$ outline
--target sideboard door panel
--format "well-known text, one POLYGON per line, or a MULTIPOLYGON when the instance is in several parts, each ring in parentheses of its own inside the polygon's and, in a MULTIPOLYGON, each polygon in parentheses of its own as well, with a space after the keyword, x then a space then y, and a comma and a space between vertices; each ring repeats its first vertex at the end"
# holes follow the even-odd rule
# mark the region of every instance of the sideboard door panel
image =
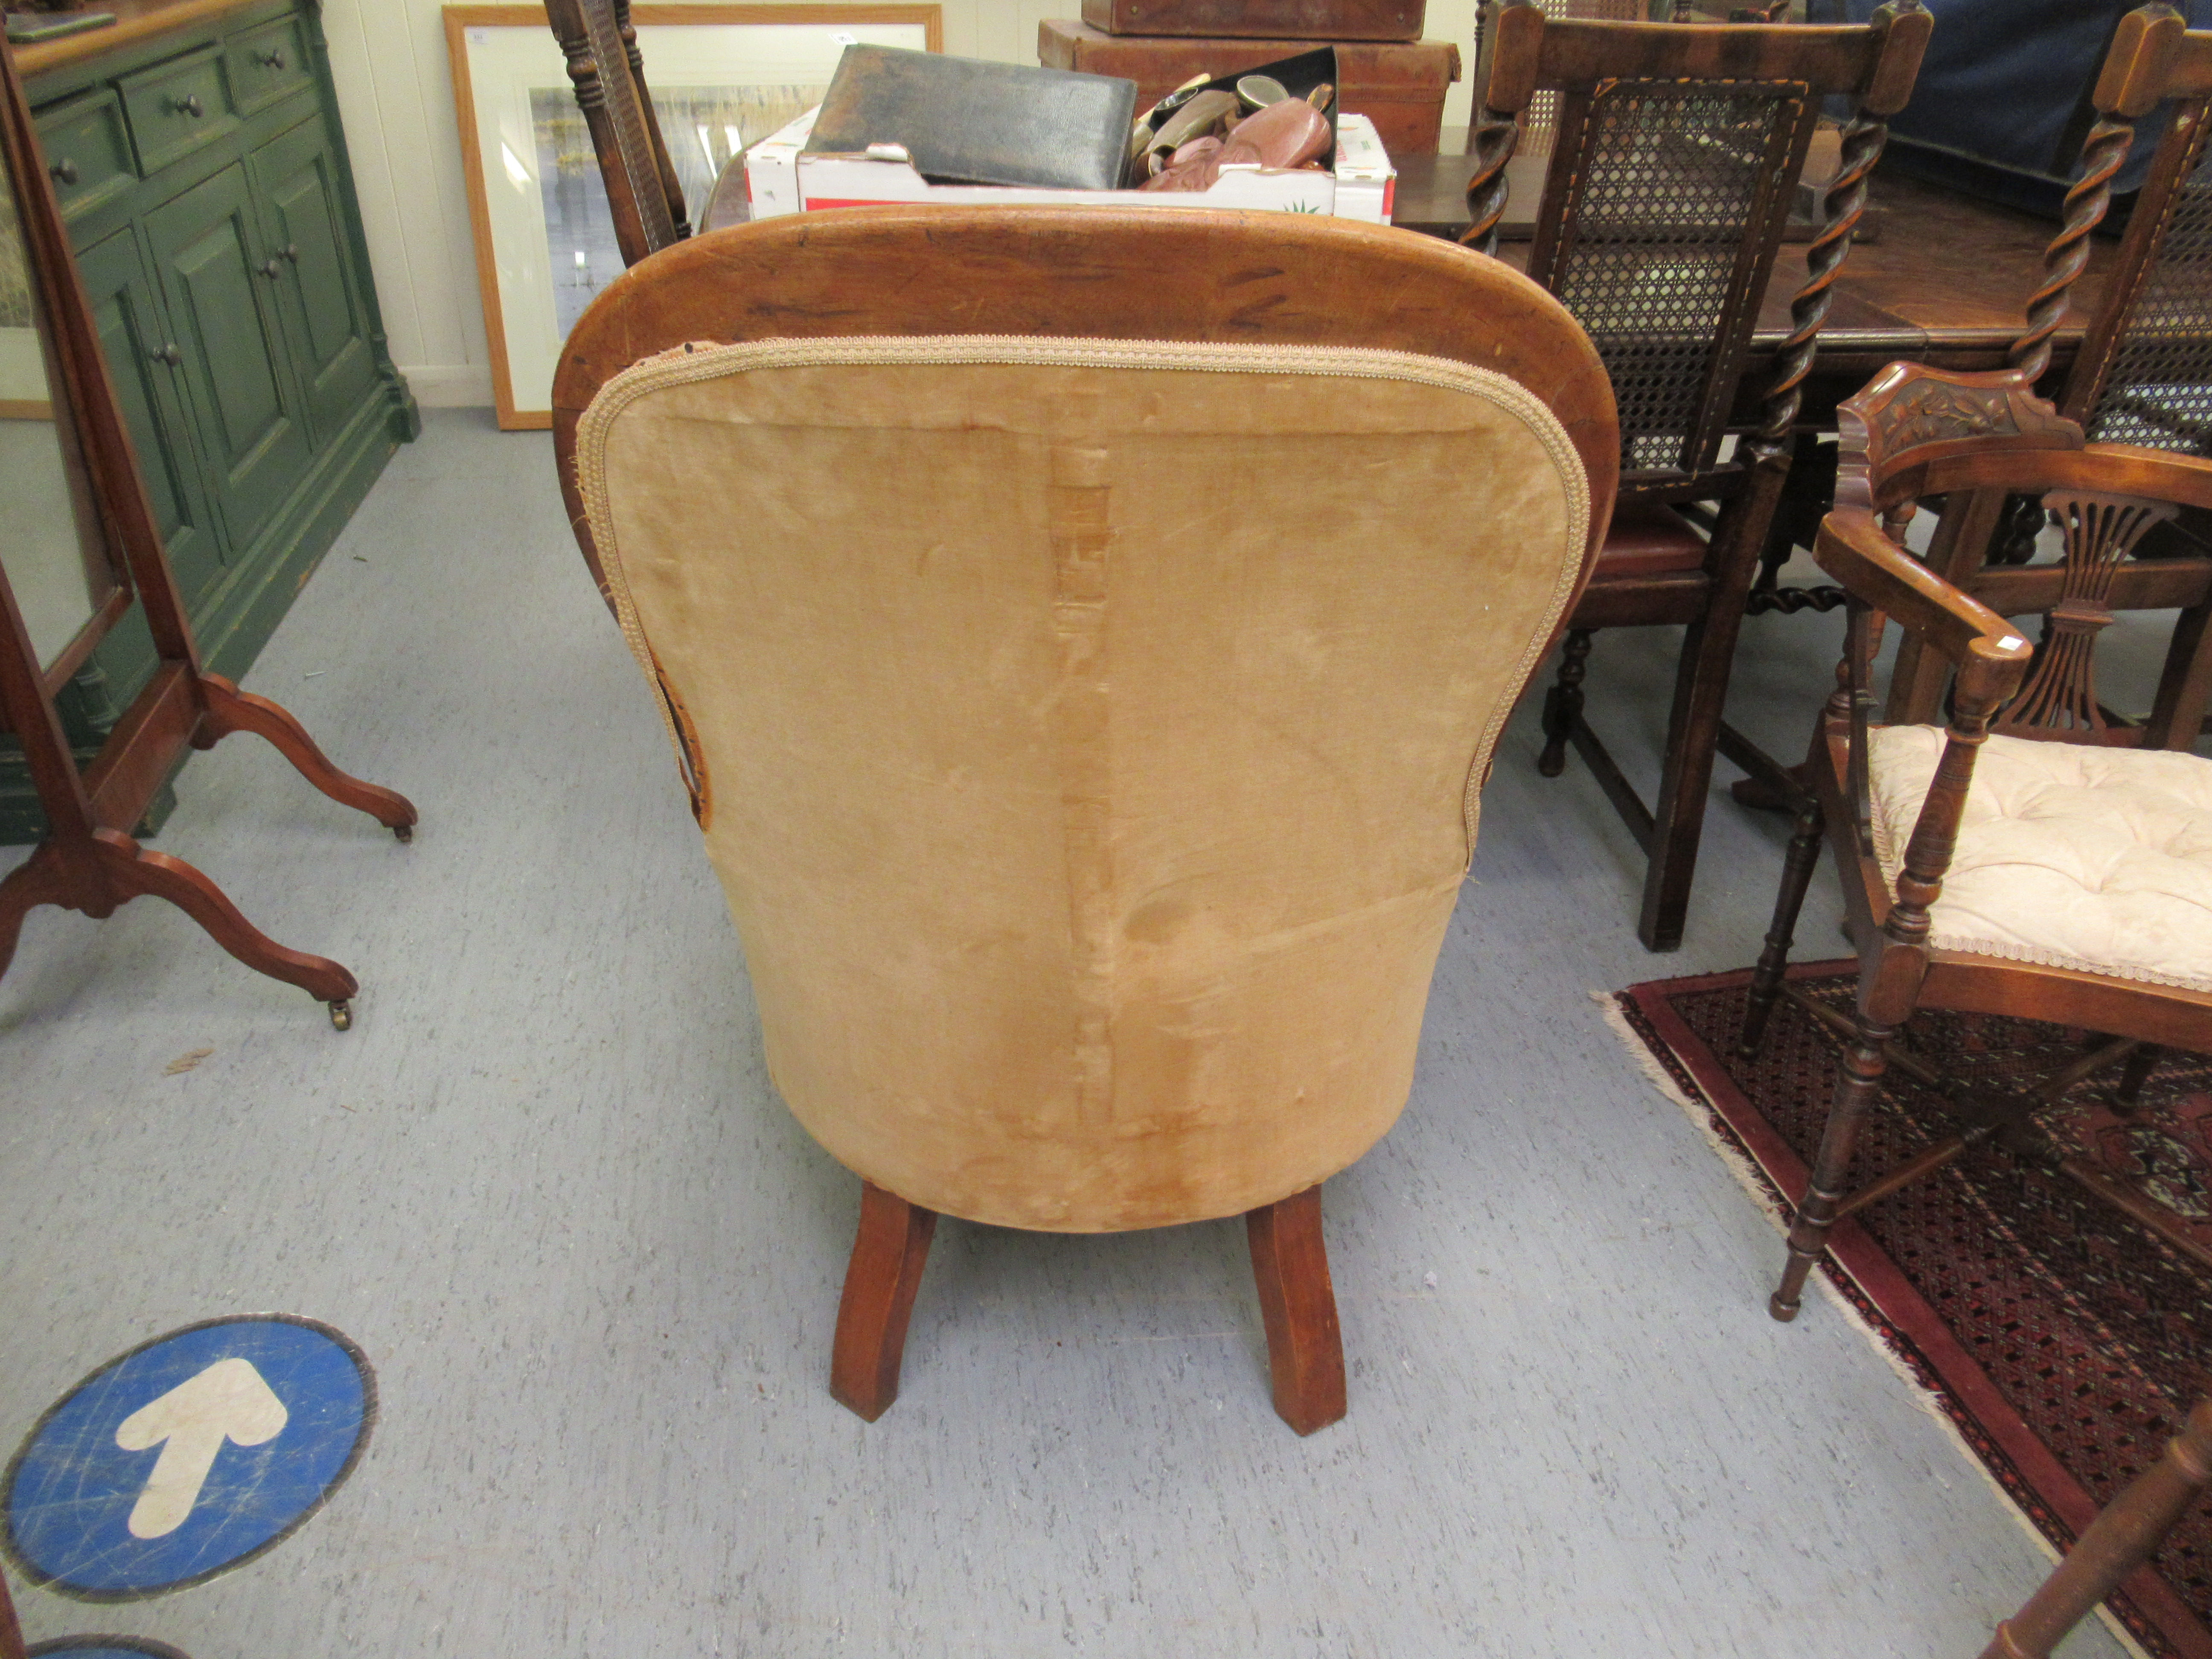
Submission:
POLYGON ((280 276, 266 274, 271 257, 258 248, 244 166, 234 163, 149 215, 146 222, 168 309, 185 359, 183 372, 198 407, 198 431, 231 547, 246 549, 283 502, 312 460, 311 445, 297 410, 281 339, 273 290, 280 276))
POLYGON ((356 289, 345 238, 336 155, 319 114, 279 136, 256 153, 250 163, 268 217, 268 241, 284 262, 283 274, 275 285, 292 335, 317 443, 327 442, 369 395, 378 374, 365 308, 356 289))
POLYGON ((221 553, 199 483, 177 369, 166 361, 172 332, 144 269, 135 234, 127 226, 81 254, 78 261, 112 380, 130 430, 139 467, 180 592, 193 603, 210 590, 223 570, 221 553))

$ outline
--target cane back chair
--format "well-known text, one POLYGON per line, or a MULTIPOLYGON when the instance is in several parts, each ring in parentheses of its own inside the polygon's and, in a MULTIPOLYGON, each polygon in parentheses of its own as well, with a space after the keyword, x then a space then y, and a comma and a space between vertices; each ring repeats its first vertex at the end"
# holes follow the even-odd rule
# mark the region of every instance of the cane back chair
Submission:
MULTIPOLYGON (((2144 532, 2182 507, 2212 507, 2212 459, 2085 441, 2017 373, 1954 374, 1896 363, 1841 406, 1838 504, 1822 523, 1814 556, 1850 596, 1846 654, 1797 776, 1808 795, 1790 846, 1774 918, 1751 988, 1741 1047, 1754 1053, 1780 996, 1838 1029, 1844 1044, 1829 1119, 1790 1230, 1788 1263, 1770 1311, 1787 1321, 1835 1223, 1995 1136, 2032 1156, 2052 1155, 2028 1116, 2101 1067, 2125 1063, 2120 1097, 2132 1098, 2161 1047, 2212 1051, 2212 760, 2186 752, 2212 694, 2212 635, 2203 627, 2212 576, 2131 556, 2144 532), (2029 1017, 2109 1035, 2079 1061, 2017 1099, 1946 1091, 1960 1102, 1960 1130, 1847 1195, 1844 1187, 1859 1130, 1891 1066, 1944 1091, 1944 1080, 1895 1041, 1917 1007, 2029 1017), (2067 544, 2039 649, 1995 611, 1945 581, 1903 550, 1903 529, 1921 499, 1977 490, 2031 494, 2060 515, 2067 544), (2096 692, 2093 648, 2115 609, 2183 605, 2185 672, 2169 676, 2158 716, 2145 728, 2110 725, 2096 692), (1788 949, 1824 833, 1840 872, 1861 975, 1855 1017, 1832 1014, 1784 982, 1788 949), (1950 726, 1869 726, 1868 676, 1886 617, 1953 667, 1950 726)), ((2087 1159, 2065 1157, 2060 1170, 2103 1197, 2127 1200, 2087 1159)), ((2129 1210, 2199 1261, 2203 1249, 2143 1206, 2129 1210)))
POLYGON ((600 168, 619 247, 626 267, 691 234, 681 185, 659 130, 630 17, 630 0, 546 0, 549 22, 563 53, 578 104, 586 121, 600 168))
POLYGON ((1565 310, 1522 276, 1445 245, 1340 221, 1266 214, 915 207, 775 219, 695 237, 604 292, 572 332, 555 388, 556 452, 604 585, 661 704, 745 948, 773 1078, 800 1122, 866 1183, 832 1360, 832 1392, 871 1419, 896 1395, 903 1332, 937 1212, 1043 1231, 1101 1231, 1246 1214, 1279 1411, 1302 1433, 1342 1415, 1345 1384, 1317 1192, 1383 1133, 1406 1100, 1431 970, 1463 874, 1490 748, 1579 591, 1613 484, 1617 439, 1603 368, 1565 310))
MULTIPOLYGON (((2117 263, 2087 324, 2081 347, 2053 398, 2059 413, 2081 425, 2090 441, 2212 455, 2212 168, 2206 166, 2206 137, 2212 126, 2212 31, 2188 31, 2179 11, 2163 3, 2142 7, 2121 18, 2089 99, 2099 118, 2084 141, 2080 176, 2067 194, 2062 228, 2045 252, 2041 283, 2027 302, 2025 330, 2008 349, 2008 365, 2034 380, 2051 366, 2052 338, 2068 313, 2070 290, 2087 264, 2090 234, 2111 208, 2112 180, 2130 152, 2138 120, 2167 106, 2151 168, 2137 197, 2117 263)), ((1947 505, 1924 557, 1950 583, 2017 614, 2046 608, 2008 572, 1984 568, 2027 563, 2045 515, 2038 500, 1981 492, 1947 505)), ((1909 638, 1901 647, 1885 714, 1894 724, 1934 720, 1948 665, 1909 638)), ((2202 562, 2212 540, 2212 526, 2187 513, 2188 536, 2164 525, 2154 528, 2143 552, 2202 562)), ((2041 566, 2040 586, 2055 593, 2063 579, 2056 568, 2041 566)))
POLYGON ((1546 698, 1541 772, 1559 775, 1570 744, 1582 755, 1647 854, 1638 933, 1651 950, 1680 945, 1735 646, 1747 594, 1790 459, 1790 436, 1802 382, 1891 114, 1908 99, 1930 24, 1918 0, 1895 0, 1865 26, 1632 23, 1547 18, 1533 0, 1509 0, 1493 16, 1480 108, 1471 130, 1470 246, 1492 252, 1522 116, 1547 88, 1559 96, 1554 138, 1528 271, 1584 324, 1612 377, 1620 411, 1622 493, 1598 568, 1571 624, 1557 680, 1546 698), (1582 685, 1595 632, 1606 627, 1685 624, 1656 805, 1647 808, 1583 718, 1582 685), (1824 98, 1853 100, 1841 161, 1753 430, 1731 426, 1750 342, 1824 98), (1717 501, 1708 538, 1677 509, 1717 501))

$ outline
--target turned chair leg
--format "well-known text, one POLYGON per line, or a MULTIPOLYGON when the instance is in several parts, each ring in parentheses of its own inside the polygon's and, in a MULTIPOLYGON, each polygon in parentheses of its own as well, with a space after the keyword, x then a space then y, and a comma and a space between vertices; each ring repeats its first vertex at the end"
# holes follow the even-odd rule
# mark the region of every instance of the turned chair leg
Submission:
POLYGON ((2212 1476, 2212 1401, 2199 1401, 2159 1463, 2141 1475, 2100 1511, 2047 1580, 2013 1618, 2001 1623, 1981 1659, 2048 1659, 2053 1647, 2090 1611, 2149 1559, 2212 1476))
POLYGON ((1582 689, 1593 638, 1593 629, 1572 629, 1566 633, 1555 684, 1547 690, 1540 722, 1546 740, 1537 762, 1540 775, 1553 778, 1560 775, 1565 769, 1566 747, 1583 710, 1584 697, 1582 689))
POLYGON ((1346 1389, 1340 1328, 1322 1229, 1321 1188, 1316 1186, 1247 1214, 1249 1246, 1267 1343, 1274 1405, 1279 1413, 1300 1436, 1309 1435, 1343 1418, 1346 1410, 1346 1389))
POLYGON ((1771 927, 1751 980, 1745 1018, 1738 1042, 1739 1053, 1747 1057, 1756 1054, 1781 991, 1796 925, 1817 865, 1824 829, 1822 814, 1817 801, 1807 799, 1799 814, 1787 850, 1771 927))
POLYGON ((864 1182, 860 1217, 842 1293, 834 1343, 830 1388, 833 1397, 867 1421, 878 1419, 896 1400, 908 1322, 933 1233, 937 1213, 911 1204, 872 1183, 864 1182))
POLYGON ((1831 1110, 1802 1199, 1796 1207, 1789 1235, 1787 1262, 1780 1285, 1769 1301, 1769 1311, 1777 1321, 1793 1321, 1800 1309, 1802 1287, 1813 1266, 1825 1252, 1858 1133, 1878 1095, 1887 1066, 1886 1046, 1895 1033, 1895 1026, 1879 1024, 1861 1013, 1856 1022, 1856 1036, 1841 1058, 1831 1110))
POLYGON ((2144 1087, 2165 1052, 2160 1045, 2145 1042, 2137 1045, 2129 1054, 2116 1091, 2118 1101, 2130 1107, 2137 1103, 2144 1087))

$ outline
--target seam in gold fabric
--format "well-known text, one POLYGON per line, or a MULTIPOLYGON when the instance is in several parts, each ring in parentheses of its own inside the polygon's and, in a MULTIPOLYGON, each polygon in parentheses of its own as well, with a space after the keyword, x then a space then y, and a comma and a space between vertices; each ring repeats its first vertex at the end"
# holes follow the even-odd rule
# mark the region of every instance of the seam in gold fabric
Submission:
MULTIPOLYGON (((971 336, 849 337, 678 346, 632 365, 604 384, 578 422, 576 459, 579 486, 622 631, 648 678, 680 767, 686 763, 687 749, 661 691, 659 676, 633 603, 606 488, 605 447, 613 423, 635 400, 658 389, 756 369, 866 365, 998 365, 1285 374, 1402 381, 1465 392, 1517 416, 1544 448, 1567 483, 1567 531, 1553 591, 1516 668, 1514 696, 1499 699, 1470 759, 1462 793, 1466 866, 1471 863, 1479 830, 1480 791, 1500 732, 1544 653, 1579 576, 1590 518, 1587 473, 1563 426, 1540 398, 1509 377, 1450 359, 1379 349, 975 335, 971 336)), ((696 788, 703 797, 710 783, 702 757, 697 757, 696 788)))

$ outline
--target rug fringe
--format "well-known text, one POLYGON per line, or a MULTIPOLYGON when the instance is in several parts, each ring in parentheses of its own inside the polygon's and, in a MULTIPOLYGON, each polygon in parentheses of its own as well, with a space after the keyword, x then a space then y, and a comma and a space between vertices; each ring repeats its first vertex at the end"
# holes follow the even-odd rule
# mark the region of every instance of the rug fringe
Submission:
POLYGON ((1600 1008, 1604 1018, 1640 1071, 1662 1095, 1686 1110, 1700 1114, 1710 1109, 1702 1101, 1695 1100, 1685 1091, 1653 1053, 1628 1020, 1618 994, 1604 991, 1590 991, 1588 994, 1600 1008))
MULTIPOLYGON (((1659 1093, 1680 1107, 1719 1160, 1751 1197, 1778 1236, 1787 1237, 1787 1218, 1775 1210, 1765 1176, 1749 1156, 1728 1142, 1714 1125, 1715 1109, 1705 1098, 1689 1094, 1662 1063, 1626 1016, 1623 994, 1595 990, 1589 994, 1633 1063, 1659 1093)), ((1978 1455, 1940 1401, 1875 1325, 1867 1319, 1824 1271, 1810 1276, 1828 1305, 1840 1314, 1908 1387, 1911 1400, 1940 1429, 1966 1465, 1979 1475, 2023 1532, 2053 1564, 2063 1555, 1978 1455)), ((2105 1627, 2133 1659, 2152 1658, 2115 1615, 2100 1604, 2095 1610, 2105 1627)))

